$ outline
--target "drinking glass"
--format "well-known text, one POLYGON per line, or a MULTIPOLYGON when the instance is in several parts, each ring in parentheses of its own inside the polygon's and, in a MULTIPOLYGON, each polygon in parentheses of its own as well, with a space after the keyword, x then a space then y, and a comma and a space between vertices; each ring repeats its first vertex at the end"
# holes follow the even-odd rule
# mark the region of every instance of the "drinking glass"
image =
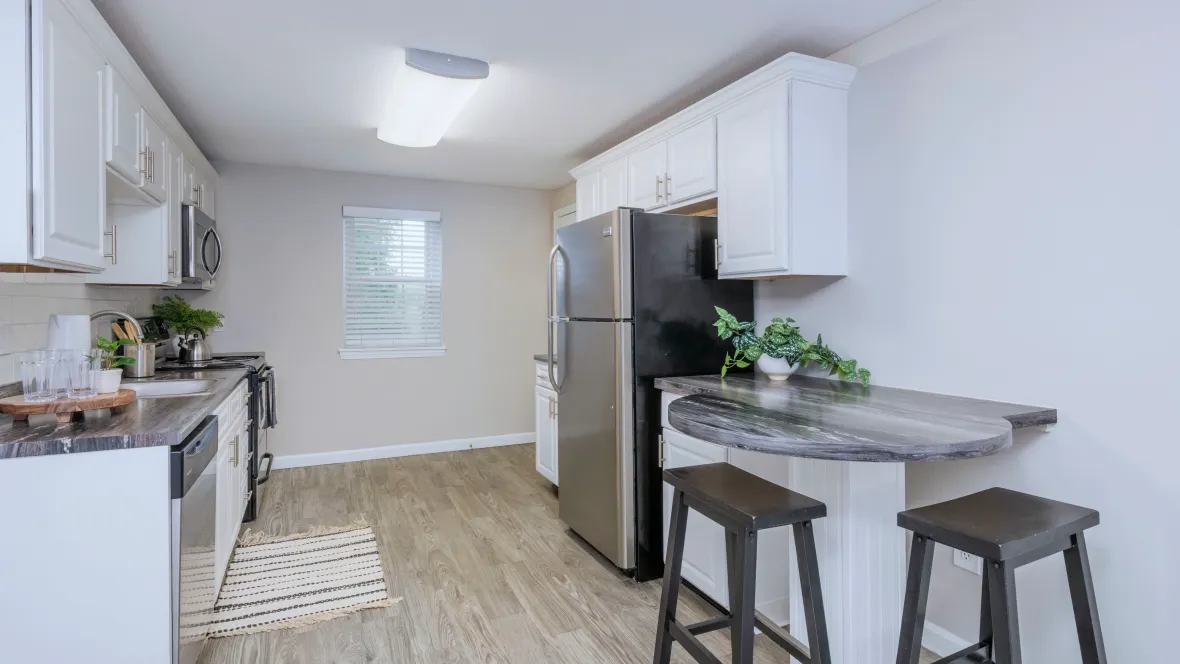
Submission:
POLYGON ((72 350, 63 352, 63 360, 65 372, 68 377, 69 397, 76 399, 90 398, 97 395, 97 375, 101 367, 101 362, 98 349, 89 350, 72 350))
POLYGON ((20 366, 24 399, 28 402, 46 402, 55 400, 57 396, 57 382, 59 374, 60 357, 56 353, 48 351, 31 351, 21 355, 20 366))

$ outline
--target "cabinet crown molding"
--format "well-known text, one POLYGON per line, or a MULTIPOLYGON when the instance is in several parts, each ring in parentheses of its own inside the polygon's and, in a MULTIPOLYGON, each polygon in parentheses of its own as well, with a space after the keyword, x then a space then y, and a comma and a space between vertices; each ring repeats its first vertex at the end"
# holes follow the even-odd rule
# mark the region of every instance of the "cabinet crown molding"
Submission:
POLYGON ((746 95, 774 82, 782 80, 798 80, 839 89, 846 90, 851 86, 857 71, 854 66, 796 53, 788 53, 713 94, 572 169, 569 174, 577 179, 593 172, 616 159, 623 157, 651 143, 665 139, 672 134, 720 112, 746 95))

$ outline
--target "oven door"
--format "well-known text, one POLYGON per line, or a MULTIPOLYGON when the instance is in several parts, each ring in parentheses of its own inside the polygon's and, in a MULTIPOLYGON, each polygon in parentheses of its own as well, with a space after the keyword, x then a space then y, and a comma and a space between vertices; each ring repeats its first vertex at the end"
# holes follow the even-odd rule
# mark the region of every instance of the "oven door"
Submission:
POLYGON ((194 205, 182 205, 182 281, 186 283, 204 283, 212 281, 216 276, 221 264, 223 255, 223 246, 214 221, 194 205))

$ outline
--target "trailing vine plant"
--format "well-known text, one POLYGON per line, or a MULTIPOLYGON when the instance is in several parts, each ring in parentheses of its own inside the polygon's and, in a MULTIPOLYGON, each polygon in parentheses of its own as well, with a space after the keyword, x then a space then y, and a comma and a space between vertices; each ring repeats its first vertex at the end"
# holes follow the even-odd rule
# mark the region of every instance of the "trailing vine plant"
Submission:
POLYGON ((728 352, 720 373, 724 377, 730 368, 747 368, 763 355, 775 358, 785 359, 793 366, 800 365, 804 367, 812 363, 829 370, 829 376, 835 376, 843 380, 859 380, 865 387, 869 384, 871 373, 867 368, 859 367, 856 359, 844 359, 824 343, 820 334, 814 343, 805 339, 792 318, 773 318, 760 337, 755 333, 756 321, 742 322, 722 308, 715 307, 720 318, 714 323, 721 339, 732 340, 735 350, 732 356, 728 352))

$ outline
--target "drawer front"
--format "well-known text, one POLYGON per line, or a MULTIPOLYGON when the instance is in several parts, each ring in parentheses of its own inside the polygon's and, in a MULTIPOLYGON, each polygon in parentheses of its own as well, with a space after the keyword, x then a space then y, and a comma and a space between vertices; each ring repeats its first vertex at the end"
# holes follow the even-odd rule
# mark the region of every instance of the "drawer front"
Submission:
POLYGON ((661 427, 667 429, 671 428, 669 421, 668 414, 669 406, 671 402, 683 397, 683 395, 674 394, 669 392, 663 391, 661 394, 661 427))
MULTIPOLYGON (((537 362, 535 371, 536 385, 548 389, 553 389, 549 381, 547 364, 537 362)), ((554 367, 554 375, 555 379, 560 380, 560 376, 556 364, 554 367)))

